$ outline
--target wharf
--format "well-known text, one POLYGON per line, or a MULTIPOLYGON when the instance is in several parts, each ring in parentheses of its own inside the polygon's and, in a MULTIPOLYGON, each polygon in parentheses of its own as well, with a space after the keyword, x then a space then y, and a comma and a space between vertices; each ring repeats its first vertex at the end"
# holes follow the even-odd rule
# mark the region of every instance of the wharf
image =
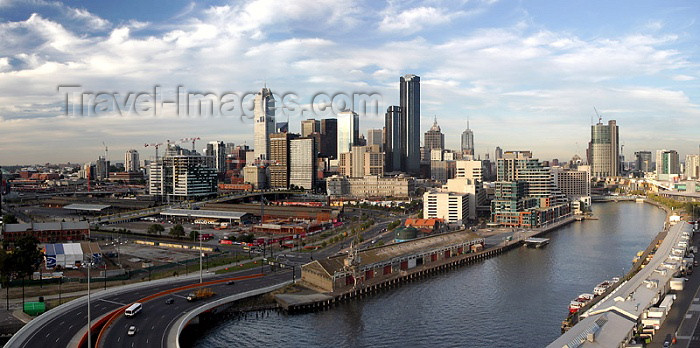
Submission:
POLYGON ((533 247, 539 248, 549 244, 550 240, 549 238, 543 238, 532 237, 525 239, 523 242, 525 246, 535 246, 533 247))

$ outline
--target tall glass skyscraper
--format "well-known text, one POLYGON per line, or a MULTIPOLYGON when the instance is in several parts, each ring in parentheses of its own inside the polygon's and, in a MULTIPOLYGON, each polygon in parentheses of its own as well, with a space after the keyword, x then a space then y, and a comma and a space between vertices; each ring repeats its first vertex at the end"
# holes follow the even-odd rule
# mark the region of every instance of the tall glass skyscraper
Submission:
POLYGON ((467 121, 467 129, 462 133, 461 138, 461 149, 463 153, 470 155, 474 155, 474 137, 473 132, 470 128, 469 125, 469 121, 467 121))
POLYGON ((352 111, 343 111, 338 114, 337 129, 337 152, 339 157, 341 153, 350 152, 352 147, 352 146, 357 144, 359 139, 359 115, 352 111))
POLYGON ((591 175, 594 177, 612 177, 620 175, 619 140, 619 130, 615 120, 610 120, 606 126, 599 121, 596 125, 591 125, 591 141, 589 145, 589 163, 591 166, 591 175))
POLYGON ((401 149, 402 149, 401 143, 402 115, 400 106, 389 106, 385 115, 384 141, 385 163, 385 172, 401 171, 402 165, 401 149))
POLYGON ((412 74, 408 74, 400 78, 400 98, 401 116, 403 124, 401 131, 401 154, 404 160, 401 170, 414 175, 419 174, 420 170, 420 77, 412 74))

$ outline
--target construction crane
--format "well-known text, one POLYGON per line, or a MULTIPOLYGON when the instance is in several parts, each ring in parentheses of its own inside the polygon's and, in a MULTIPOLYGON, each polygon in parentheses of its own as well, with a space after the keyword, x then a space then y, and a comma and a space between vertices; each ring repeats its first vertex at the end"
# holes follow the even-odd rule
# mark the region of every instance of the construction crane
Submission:
POLYGON ((602 117, 594 106, 594 110, 596 115, 597 115, 598 119, 598 123, 601 124, 602 122, 602 117))
POLYGON ((158 161, 158 148, 164 144, 162 143, 154 143, 152 144, 144 144, 144 147, 155 147, 155 160, 158 161))
POLYGON ((104 163, 105 165, 105 178, 108 178, 109 176, 109 163, 107 157, 108 159, 108 148, 105 142, 103 141, 102 143, 105 149, 104 163))
POLYGON ((195 143, 197 140, 201 140, 201 138, 199 137, 194 137, 190 138, 183 138, 179 140, 182 142, 187 142, 191 141, 192 143, 192 151, 195 152, 195 143))

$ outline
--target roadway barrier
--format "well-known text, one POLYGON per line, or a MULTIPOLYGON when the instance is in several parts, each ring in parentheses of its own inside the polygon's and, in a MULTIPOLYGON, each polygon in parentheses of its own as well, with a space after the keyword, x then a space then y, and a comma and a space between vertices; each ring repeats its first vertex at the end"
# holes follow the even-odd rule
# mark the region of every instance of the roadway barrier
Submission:
POLYGON ((213 301, 190 311, 187 315, 181 318, 176 322, 177 330, 173 331, 172 328, 168 334, 167 347, 173 347, 180 348, 179 337, 182 331, 189 322, 194 318, 204 312, 225 304, 249 297, 261 295, 284 287, 293 283, 292 279, 272 286, 237 294, 213 301))
MULTIPOLYGON (((262 277, 264 274, 255 274, 251 275, 216 280, 200 283, 191 284, 176 288, 162 291, 145 297, 134 302, 144 303, 162 296, 177 292, 194 288, 218 284, 234 280, 242 280, 262 277)), ((94 348, 98 348, 102 339, 104 334, 111 325, 131 304, 128 304, 107 315, 99 321, 92 325, 90 329, 91 333, 95 331, 102 326, 97 337, 97 341, 94 348)), ((86 345, 87 341, 87 331, 80 341, 78 347, 82 347, 86 345)))

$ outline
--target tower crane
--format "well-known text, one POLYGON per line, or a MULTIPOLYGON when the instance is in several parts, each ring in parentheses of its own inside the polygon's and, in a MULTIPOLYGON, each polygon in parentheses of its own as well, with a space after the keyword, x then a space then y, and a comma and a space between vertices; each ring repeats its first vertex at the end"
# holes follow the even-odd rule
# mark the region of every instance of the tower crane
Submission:
POLYGON ((153 143, 151 144, 144 144, 144 147, 155 147, 155 160, 158 161, 158 148, 164 144, 162 143, 153 143))
POLYGON ((602 117, 594 106, 594 110, 596 115, 597 115, 598 119, 599 122, 597 123, 601 124, 602 122, 602 117))
POLYGON ((192 151, 195 152, 195 143, 197 140, 201 140, 201 138, 199 137, 194 137, 190 138, 183 138, 179 140, 182 142, 187 142, 191 141, 192 143, 192 151))

